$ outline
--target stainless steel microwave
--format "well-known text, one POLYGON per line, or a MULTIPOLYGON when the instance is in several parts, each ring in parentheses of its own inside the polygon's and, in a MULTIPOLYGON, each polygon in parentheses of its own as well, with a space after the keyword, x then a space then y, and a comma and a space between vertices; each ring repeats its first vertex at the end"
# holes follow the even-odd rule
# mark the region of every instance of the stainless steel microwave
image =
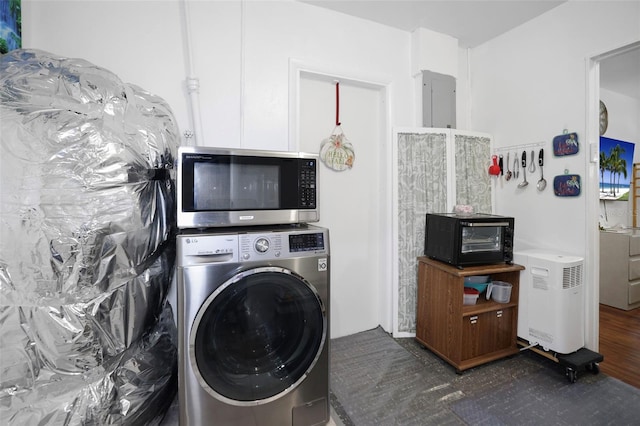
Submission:
POLYGON ((201 147, 179 147, 177 161, 177 224, 179 228, 198 228, 306 223, 319 221, 318 158, 316 154, 296 152, 268 151, 201 147))
POLYGON ((459 267, 463 266, 513 262, 514 218, 487 214, 481 214, 461 215, 453 213, 446 213, 442 214, 427 214, 425 232, 425 256, 459 267))

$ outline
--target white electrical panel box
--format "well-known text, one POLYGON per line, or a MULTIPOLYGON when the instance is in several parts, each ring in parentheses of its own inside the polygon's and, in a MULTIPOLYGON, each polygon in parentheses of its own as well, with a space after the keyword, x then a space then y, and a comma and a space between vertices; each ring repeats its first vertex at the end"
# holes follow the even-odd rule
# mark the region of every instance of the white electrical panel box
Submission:
POLYGON ((422 95, 423 99, 422 105, 423 111, 423 126, 430 128, 456 128, 456 81, 453 76, 441 74, 429 71, 422 71, 423 83, 422 95))

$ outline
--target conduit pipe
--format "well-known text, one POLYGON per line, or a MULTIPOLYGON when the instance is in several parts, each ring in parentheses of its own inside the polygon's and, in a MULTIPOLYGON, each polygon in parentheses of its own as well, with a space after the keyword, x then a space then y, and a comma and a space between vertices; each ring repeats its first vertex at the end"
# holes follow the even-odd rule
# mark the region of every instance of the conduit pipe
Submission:
POLYGON ((191 139, 193 139, 193 145, 197 146, 201 144, 203 135, 201 115, 200 113, 199 92, 200 84, 199 80, 195 75, 193 60, 193 52, 191 40, 191 32, 190 17, 189 0, 183 0, 184 12, 184 31, 186 44, 187 64, 188 68, 187 70, 186 85, 190 103, 190 119, 192 130, 184 133, 187 141, 187 145, 191 145, 191 139))

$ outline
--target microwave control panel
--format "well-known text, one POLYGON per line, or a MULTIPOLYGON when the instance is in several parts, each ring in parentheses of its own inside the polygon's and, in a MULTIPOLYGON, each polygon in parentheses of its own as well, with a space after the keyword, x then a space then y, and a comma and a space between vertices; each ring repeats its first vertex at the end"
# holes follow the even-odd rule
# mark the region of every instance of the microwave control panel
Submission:
POLYGON ((316 208, 316 159, 310 159, 310 160, 302 162, 300 168, 300 208, 316 208))

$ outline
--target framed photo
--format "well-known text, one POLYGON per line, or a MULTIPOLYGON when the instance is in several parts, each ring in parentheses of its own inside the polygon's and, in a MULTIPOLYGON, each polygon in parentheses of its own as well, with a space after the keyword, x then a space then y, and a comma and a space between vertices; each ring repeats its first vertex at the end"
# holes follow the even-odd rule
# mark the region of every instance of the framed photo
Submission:
POLYGON ((21 29, 21 0, 0 0, 0 54, 4 54, 16 49, 20 49, 22 46, 21 29))
POLYGON ((600 136, 600 200, 628 200, 633 170, 634 147, 634 143, 613 139, 600 136))

